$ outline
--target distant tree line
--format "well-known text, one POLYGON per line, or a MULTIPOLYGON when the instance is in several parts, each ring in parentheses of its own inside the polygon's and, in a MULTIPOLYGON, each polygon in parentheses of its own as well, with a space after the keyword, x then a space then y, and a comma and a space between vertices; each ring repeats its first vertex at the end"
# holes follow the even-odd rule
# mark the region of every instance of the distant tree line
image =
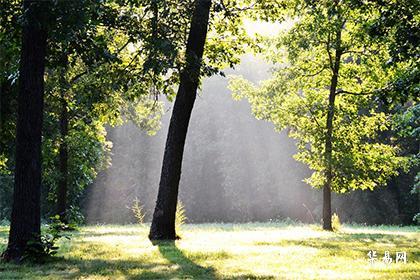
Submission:
MULTIPOLYGON (((226 79, 219 77, 204 81, 203 90, 197 101, 186 144, 179 198, 184 203, 189 223, 215 222, 258 222, 288 219, 309 223, 318 222, 322 217, 322 190, 312 189, 302 180, 310 176, 310 170, 302 164, 293 159, 296 149, 294 141, 288 137, 286 132, 277 134, 269 123, 254 119, 245 100, 238 102, 231 99, 226 79)), ((151 222, 157 189, 159 169, 161 162, 169 116, 165 115, 161 129, 155 136, 151 137, 136 128, 132 123, 109 130, 109 138, 113 143, 112 166, 100 173, 83 200, 83 210, 87 223, 135 223, 130 207, 136 197, 146 209, 146 221, 151 222), (134 148, 132 143, 139 143, 134 148)), ((372 190, 359 190, 338 195, 332 194, 332 212, 338 214, 343 223, 389 224, 415 224, 413 217, 418 211, 418 196, 412 192, 415 176, 415 168, 408 173, 403 172, 383 186, 372 190)), ((258 75, 258 67, 264 73, 268 67, 263 65, 262 60, 245 59, 235 72, 255 81, 266 78, 268 74, 258 75)))

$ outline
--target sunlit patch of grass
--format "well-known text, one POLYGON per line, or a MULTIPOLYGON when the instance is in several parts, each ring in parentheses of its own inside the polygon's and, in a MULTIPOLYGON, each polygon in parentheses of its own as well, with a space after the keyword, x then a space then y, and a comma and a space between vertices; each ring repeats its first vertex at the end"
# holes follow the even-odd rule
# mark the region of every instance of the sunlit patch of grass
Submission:
MULTIPOLYGON (((0 279, 199 279, 417 279, 420 274, 419 227, 367 227, 355 225, 348 226, 344 225, 338 233, 320 231, 318 226, 286 223, 252 223, 250 224, 216 224, 184 225, 181 232, 182 239, 175 242, 166 242, 153 246, 147 238, 148 226, 94 226, 84 227, 69 240, 62 239, 58 256, 52 261, 43 265, 18 265, 0 263, 0 279), (408 256, 408 264, 395 263, 395 251, 406 251, 408 256), (377 250, 378 260, 376 264, 369 266, 367 254, 369 250, 377 250), (385 251, 390 251, 394 261, 391 265, 385 265, 381 260, 385 251)), ((0 226, 0 246, 4 249, 7 239, 7 228, 0 226)))

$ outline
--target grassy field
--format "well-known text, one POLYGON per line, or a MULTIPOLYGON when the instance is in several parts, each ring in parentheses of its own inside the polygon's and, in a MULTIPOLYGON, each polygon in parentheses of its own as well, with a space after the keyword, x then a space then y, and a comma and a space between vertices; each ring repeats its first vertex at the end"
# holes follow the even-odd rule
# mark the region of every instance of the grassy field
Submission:
MULTIPOLYGON (((181 231, 182 239, 174 243, 166 243, 154 246, 147 240, 148 226, 102 226, 84 227, 69 240, 62 240, 58 256, 44 265, 28 265, 18 266, 10 264, 0 263, 0 279, 420 279, 420 234, 419 227, 376 227, 344 226, 339 233, 323 232, 313 225, 294 225, 278 223, 254 223, 250 224, 219 224, 185 225, 181 231), (407 255, 407 263, 395 263, 395 255, 396 251, 405 251, 407 255), (368 264, 368 250, 376 250, 378 261, 372 265, 368 264), (381 261, 385 251, 389 251, 394 263, 387 265, 381 261)), ((0 227, 0 250, 5 248, 7 240, 7 227, 0 227)))

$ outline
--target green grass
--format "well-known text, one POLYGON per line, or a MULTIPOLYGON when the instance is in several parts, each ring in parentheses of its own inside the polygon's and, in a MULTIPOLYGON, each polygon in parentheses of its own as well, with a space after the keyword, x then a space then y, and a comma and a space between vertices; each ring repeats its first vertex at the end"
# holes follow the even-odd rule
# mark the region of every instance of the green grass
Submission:
MULTIPOLYGON (((339 233, 323 232, 313 225, 292 225, 284 223, 254 223, 250 224, 218 224, 184 225, 181 234, 182 240, 172 243, 163 243, 154 247, 147 239, 148 228, 139 226, 98 226, 84 227, 69 240, 62 240, 58 256, 44 265, 17 265, 0 263, 0 279, 420 279, 420 236, 419 227, 378 227, 344 226, 339 233), (394 260, 392 264, 386 265, 380 260, 374 265, 369 265, 367 254, 369 250, 377 250, 379 260, 385 252, 389 250, 394 260), (395 264, 395 251, 407 251, 408 263, 395 264)), ((0 227, 0 246, 3 250, 7 241, 7 227, 0 227)))

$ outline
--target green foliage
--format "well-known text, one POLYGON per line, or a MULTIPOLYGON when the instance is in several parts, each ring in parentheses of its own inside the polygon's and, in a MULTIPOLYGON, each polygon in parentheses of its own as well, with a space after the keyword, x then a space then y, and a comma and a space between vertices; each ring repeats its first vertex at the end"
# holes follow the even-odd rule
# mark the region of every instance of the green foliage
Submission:
POLYGON ((297 160, 304 163, 313 171, 312 176, 306 180, 312 186, 318 188, 324 186, 326 165, 325 156, 326 124, 331 82, 334 71, 334 62, 336 58, 340 61, 333 124, 333 146, 332 159, 333 175, 332 190, 339 193, 357 189, 372 189, 385 185, 389 178, 398 174, 398 168, 406 166, 407 160, 399 155, 399 149, 395 143, 384 143, 380 141, 381 135, 390 129, 392 116, 379 110, 374 97, 377 92, 386 87, 398 70, 408 66, 403 62, 393 67, 385 67, 384 64, 390 57, 383 45, 368 39, 363 23, 372 15, 376 15, 379 10, 369 9, 362 12, 345 1, 339 1, 335 4, 325 1, 310 4, 297 0, 299 9, 292 10, 291 14, 299 17, 290 30, 286 30, 277 38, 265 40, 264 54, 275 66, 272 79, 261 83, 257 86, 241 78, 231 79, 230 87, 236 99, 247 98, 251 105, 253 114, 258 118, 272 122, 278 130, 288 129, 290 137, 296 139, 298 153, 294 156, 297 160))
POLYGON ((67 210, 66 213, 66 215, 67 223, 65 224, 68 228, 68 230, 78 230, 78 227, 83 224, 84 224, 85 220, 85 218, 82 213, 81 209, 76 205, 70 205, 67 210))
MULTIPOLYGON (((92 183, 98 172, 109 165, 110 144, 106 139, 105 126, 122 124, 130 120, 153 136, 160 127, 160 119, 163 113, 162 103, 155 100, 159 94, 174 97, 176 85, 179 81, 179 74, 185 63, 186 40, 195 1, 164 1, 160 0, 136 1, 106 1, 79 0, 75 1, 33 1, 31 8, 38 9, 49 32, 45 94, 45 106, 43 136, 43 185, 48 201, 46 209, 53 209, 50 204, 56 202, 56 188, 61 175, 57 169, 59 143, 67 143, 69 151, 69 205, 76 207, 85 187, 92 183), (58 124, 64 101, 69 115, 69 135, 60 136, 58 124)), ((19 1, 0 0, 0 85, 1 89, 0 132, 0 171, 13 172, 16 111, 16 96, 22 24, 25 24, 25 14, 19 1)), ((212 21, 202 72, 204 76, 220 73, 220 69, 237 64, 247 42, 245 31, 242 26, 241 2, 228 0, 215 5, 211 15, 212 21)), ((8 216, 8 204, 2 205, 2 215, 8 216)), ((10 202, 9 195, 0 197, 10 202)), ((4 189, 8 191, 12 187, 8 185, 4 189)), ((6 176, 1 173, 0 181, 6 176)))
POLYGON ((185 211, 184 204, 180 201, 178 201, 177 206, 175 220, 175 231, 179 233, 182 226, 186 223, 187 219, 187 217, 185 211))
POLYGON ((11 212, 11 202, 13 195, 13 176, 9 173, 11 172, 4 172, 4 173, 0 171, 0 220, 7 219, 9 219, 11 212))
POLYGON ((42 263, 46 261, 51 257, 57 254, 59 248, 57 245, 58 240, 62 238, 70 239, 69 235, 62 232, 70 229, 72 230, 74 229, 60 221, 60 217, 58 215, 56 216, 50 217, 50 222, 47 226, 45 230, 39 238, 35 238, 27 243, 27 247, 23 256, 23 261, 27 261, 33 263, 42 263))
POLYGON ((372 39, 386 39, 392 59, 392 60, 387 63, 395 63, 406 60, 408 58, 418 57, 418 43, 420 39, 420 31, 419 27, 420 13, 420 8, 417 0, 403 0, 399 1, 387 0, 376 0, 362 1, 358 0, 356 1, 352 1, 356 7, 373 7, 380 10, 382 12, 372 17, 365 23, 365 27, 372 39))
POLYGON ((395 114, 393 121, 393 129, 395 133, 398 138, 398 142, 405 148, 404 152, 410 160, 410 164, 413 170, 417 170, 418 171, 416 175, 415 182, 413 186, 413 193, 417 187, 418 190, 418 179, 420 176, 420 153, 419 148, 417 144, 420 140, 420 103, 411 102, 411 105, 405 106, 400 108, 399 112, 395 114))
POLYGON ((133 202, 132 207, 131 205, 131 210, 135 217, 138 224, 143 225, 144 223, 145 216, 146 214, 144 208, 137 197, 136 197, 133 202))
MULTIPOLYGON (((69 153, 68 166, 68 184, 69 188, 68 197, 69 199, 68 204, 74 218, 73 222, 81 222, 79 215, 75 213, 77 208, 78 203, 86 187, 91 184, 99 171, 107 167, 110 163, 110 151, 112 144, 106 140, 106 132, 104 126, 97 122, 88 125, 81 121, 75 123, 71 123, 71 128, 66 139, 69 153)), ((60 139, 56 134, 43 140, 43 178, 44 186, 47 190, 48 194, 47 198, 50 205, 48 208, 53 209, 57 198, 57 193, 56 189, 61 175, 57 168, 58 164, 59 144, 60 139)))
MULTIPOLYGON (((409 194, 405 194, 408 198, 412 197, 412 204, 414 204, 414 213, 418 212, 418 202, 420 198, 420 153, 418 144, 420 140, 420 103, 411 102, 403 106, 399 106, 399 112, 395 114, 393 121, 393 128, 394 132, 398 138, 398 141, 404 149, 403 151, 405 155, 410 161, 410 174, 412 174, 413 179, 409 194)), ((413 221, 418 224, 420 220, 420 214, 418 213, 413 217, 413 221)))

